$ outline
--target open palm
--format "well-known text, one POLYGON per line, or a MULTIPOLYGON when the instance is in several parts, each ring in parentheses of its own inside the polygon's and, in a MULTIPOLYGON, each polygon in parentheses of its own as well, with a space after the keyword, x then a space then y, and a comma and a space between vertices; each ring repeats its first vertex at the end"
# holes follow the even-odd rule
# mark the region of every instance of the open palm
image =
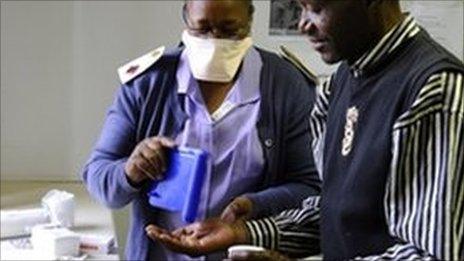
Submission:
POLYGON ((195 223, 191 225, 178 229, 172 232, 167 231, 154 225, 147 226, 146 231, 149 237, 160 242, 173 251, 187 254, 191 256, 197 256, 225 249, 234 244, 241 243, 241 239, 245 238, 245 230, 242 222, 237 222, 232 224, 228 224, 218 219, 209 219, 202 222, 195 223))

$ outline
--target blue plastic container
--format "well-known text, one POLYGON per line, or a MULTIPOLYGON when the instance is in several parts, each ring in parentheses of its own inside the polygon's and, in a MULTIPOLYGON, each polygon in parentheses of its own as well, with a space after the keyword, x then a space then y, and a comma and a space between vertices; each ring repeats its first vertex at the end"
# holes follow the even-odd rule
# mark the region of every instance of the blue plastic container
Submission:
POLYGON ((172 150, 169 155, 169 165, 163 180, 158 182, 153 182, 148 194, 150 205, 170 211, 182 211, 182 220, 191 224, 196 218, 203 184, 206 171, 207 153, 198 149, 184 147, 172 150))

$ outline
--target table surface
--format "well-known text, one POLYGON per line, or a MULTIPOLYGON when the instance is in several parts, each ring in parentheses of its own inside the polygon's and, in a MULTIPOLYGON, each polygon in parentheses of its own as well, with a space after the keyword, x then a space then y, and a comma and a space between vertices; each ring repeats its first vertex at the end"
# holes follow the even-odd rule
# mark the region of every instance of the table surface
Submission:
MULTIPOLYGON (((115 236, 114 223, 120 228, 117 232, 121 233, 127 227, 128 215, 127 210, 119 211, 119 216, 114 217, 109 209, 106 208, 90 197, 84 186, 81 182, 36 182, 14 181, 0 181, 0 206, 2 210, 11 209, 19 209, 40 207, 40 200, 49 190, 54 189, 64 190, 68 192, 72 193, 76 196, 75 225, 71 230, 83 234, 106 235, 115 236)), ((18 257, 16 253, 11 253, 11 245, 7 244, 8 240, 1 240, 1 256, 0 260, 35 260, 33 253, 25 253, 18 257)), ((85 260, 119 260, 119 257, 116 253, 111 255, 89 256, 85 260)), ((321 255, 313 257, 304 260, 321 260, 321 255)), ((118 238, 124 240, 125 232, 123 236, 119 235, 118 238)), ((120 242, 122 246, 126 242, 120 242)))
MULTIPOLYGON (((80 234, 87 234, 107 236, 115 236, 114 227, 111 211, 100 204, 90 197, 84 186, 81 182, 42 182, 20 181, 0 181, 0 206, 2 210, 15 209, 33 208, 41 206, 40 202, 42 197, 49 191, 53 189, 63 190, 74 194, 76 199, 75 220, 75 226, 70 229, 80 234)), ((1 240, 1 260, 16 258, 17 252, 12 257, 11 248, 8 240, 1 240)), ((86 259, 118 260, 118 255, 116 254, 100 256, 90 256, 86 259)), ((25 253, 17 260, 26 260, 29 253, 25 253)))

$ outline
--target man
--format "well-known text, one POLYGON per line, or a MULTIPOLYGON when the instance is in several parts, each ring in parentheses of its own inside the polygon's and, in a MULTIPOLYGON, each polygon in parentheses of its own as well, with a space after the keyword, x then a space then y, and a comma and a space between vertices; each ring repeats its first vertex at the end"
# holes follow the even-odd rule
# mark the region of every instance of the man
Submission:
MULTIPOLYGON (((224 224, 217 220, 209 220, 170 233, 155 226, 147 226, 147 233, 173 249, 195 255, 234 244, 249 243, 278 251, 290 257, 301 257, 318 253, 320 245, 324 259, 348 259, 429 259, 456 260, 464 258, 464 133, 463 64, 430 38, 423 28, 419 27, 410 15, 401 13, 399 1, 391 0, 299 0, 303 8, 300 24, 301 31, 308 36, 314 48, 326 63, 342 62, 336 73, 322 87, 311 117, 314 155, 323 180, 322 197, 309 197, 300 209, 287 210, 276 216, 252 221, 224 224)), ((251 257, 276 258, 276 253, 265 252, 251 257)))
MULTIPOLYGON (((126 257, 130 260, 182 260, 190 257, 169 251, 157 242, 149 240, 144 231, 145 226, 152 223, 171 229, 187 225, 180 214, 149 206, 147 193, 153 180, 161 182, 168 163, 166 151, 177 146, 186 146, 202 149, 208 153, 207 169, 198 207, 198 219, 217 216, 227 223, 238 219, 271 215, 290 207, 297 207, 305 197, 319 194, 320 183, 310 152, 309 122, 304 121, 311 109, 306 100, 313 99, 311 87, 294 67, 275 55, 252 46, 250 33, 253 11, 251 0, 227 0, 223 1, 207 0, 203 1, 186 1, 183 12, 186 28, 182 36, 182 46, 166 52, 159 49, 130 63, 119 70, 123 83, 109 112, 100 138, 84 170, 83 177, 90 194, 106 205, 117 208, 132 203, 132 219, 126 247, 126 257)), ((208 255, 208 259, 219 259, 223 257, 221 252, 208 255)))

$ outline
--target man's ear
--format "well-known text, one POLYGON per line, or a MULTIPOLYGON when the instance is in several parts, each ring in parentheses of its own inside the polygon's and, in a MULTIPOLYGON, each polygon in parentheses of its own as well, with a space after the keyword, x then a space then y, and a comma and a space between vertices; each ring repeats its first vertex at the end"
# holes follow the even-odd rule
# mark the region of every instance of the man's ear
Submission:
POLYGON ((249 14, 251 18, 252 20, 254 15, 255 9, 255 7, 252 3, 249 8, 249 14))
POLYGON ((185 2, 182 9, 182 18, 185 24, 188 25, 187 14, 187 3, 185 2))

